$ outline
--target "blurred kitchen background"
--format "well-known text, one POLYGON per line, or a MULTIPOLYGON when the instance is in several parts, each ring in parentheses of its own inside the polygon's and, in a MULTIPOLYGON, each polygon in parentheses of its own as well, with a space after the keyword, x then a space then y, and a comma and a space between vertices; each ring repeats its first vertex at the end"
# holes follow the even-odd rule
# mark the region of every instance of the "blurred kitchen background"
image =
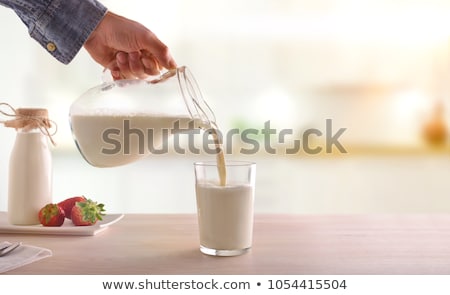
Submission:
MULTIPOLYGON (((257 183, 255 209, 257 213, 450 213, 450 150, 448 138, 450 134, 450 2, 446 0, 226 0, 159 1, 127 0, 105 0, 101 1, 115 12, 143 23, 169 46, 179 65, 187 65, 195 75, 206 99, 214 110, 220 127, 225 132, 232 128, 262 128, 269 119, 273 128, 294 130, 294 135, 286 138, 291 140, 309 128, 325 131, 325 119, 331 119, 334 133, 340 128, 347 128, 339 140, 348 153, 342 153, 335 146, 331 153, 286 155, 282 147, 292 147, 293 143, 287 140, 275 156, 263 151, 250 156, 237 153, 246 144, 233 141, 235 153, 227 158, 255 161, 257 165, 257 183)), ((83 161, 73 142, 68 121, 70 104, 85 91, 101 82, 102 68, 93 62, 83 49, 68 66, 59 63, 29 37, 26 28, 11 10, 0 7, 0 35, 3 41, 0 53, 0 101, 9 103, 15 107, 47 107, 51 117, 58 125, 57 146, 53 148, 54 180, 54 200, 58 201, 70 196, 82 194, 105 203, 109 212, 195 213, 193 161, 215 159, 210 155, 176 155, 150 156, 145 160, 117 168, 93 168, 83 161)), ((9 152, 14 144, 15 131, 1 127, 0 132, 0 211, 6 211, 9 152)), ((312 143, 312 147, 324 145, 323 137, 312 143)))

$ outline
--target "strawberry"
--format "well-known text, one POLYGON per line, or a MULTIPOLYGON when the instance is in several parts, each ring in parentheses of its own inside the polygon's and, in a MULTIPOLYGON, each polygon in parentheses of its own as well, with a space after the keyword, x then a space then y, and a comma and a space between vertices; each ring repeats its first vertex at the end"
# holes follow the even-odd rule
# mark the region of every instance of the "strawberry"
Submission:
POLYGON ((83 196, 76 196, 64 200, 58 203, 59 206, 64 210, 66 217, 66 218, 71 219, 71 212, 76 202, 86 201, 85 200, 87 199, 83 196))
POLYGON ((102 216, 104 215, 104 205, 93 201, 89 199, 80 202, 76 202, 74 207, 72 209, 71 214, 71 218, 74 225, 81 226, 86 226, 95 224, 98 220, 102 220, 102 216))
POLYGON ((61 226, 64 222, 65 218, 65 214, 63 209, 57 204, 49 203, 40 209, 38 216, 40 223, 44 226, 61 226))

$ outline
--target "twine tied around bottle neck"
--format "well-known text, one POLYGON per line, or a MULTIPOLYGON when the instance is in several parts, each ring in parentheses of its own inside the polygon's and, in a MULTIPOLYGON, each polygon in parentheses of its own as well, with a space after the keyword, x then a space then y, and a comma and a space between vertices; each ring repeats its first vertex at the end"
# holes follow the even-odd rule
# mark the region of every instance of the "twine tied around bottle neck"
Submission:
POLYGON ((41 108, 20 108, 14 109, 10 104, 6 103, 0 103, 0 110, 0 114, 7 117, 11 117, 14 119, 6 120, 0 120, 0 123, 3 123, 5 127, 9 127, 17 129, 21 129, 24 131, 28 131, 34 129, 38 129, 45 135, 50 139, 51 143, 55 146, 56 144, 53 139, 53 135, 55 135, 57 131, 57 127, 56 123, 48 118, 48 113, 47 109, 41 108), (5 107, 10 110, 5 111, 1 109, 1 107, 5 107), (53 127, 56 129, 52 132, 48 130, 53 127))

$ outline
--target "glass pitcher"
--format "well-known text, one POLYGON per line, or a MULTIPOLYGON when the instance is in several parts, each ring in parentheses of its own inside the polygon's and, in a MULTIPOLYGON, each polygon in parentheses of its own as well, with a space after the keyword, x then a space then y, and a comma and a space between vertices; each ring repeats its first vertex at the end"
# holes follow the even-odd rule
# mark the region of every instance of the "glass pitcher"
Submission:
POLYGON ((86 161, 95 167, 113 167, 131 163, 158 151, 162 144, 166 143, 170 136, 182 130, 198 128, 208 129, 215 126, 215 116, 203 98, 200 90, 192 74, 185 65, 176 69, 169 70, 156 77, 151 77, 145 80, 137 79, 110 81, 88 90, 70 106, 70 124, 75 142, 78 149, 86 161))

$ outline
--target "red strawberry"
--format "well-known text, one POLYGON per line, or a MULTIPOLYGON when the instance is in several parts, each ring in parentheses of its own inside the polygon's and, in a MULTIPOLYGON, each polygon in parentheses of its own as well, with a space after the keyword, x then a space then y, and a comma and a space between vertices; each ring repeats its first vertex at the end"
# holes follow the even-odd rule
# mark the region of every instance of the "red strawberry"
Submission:
POLYGON ((38 216, 40 223, 44 226, 60 226, 64 223, 65 215, 64 211, 59 205, 50 203, 41 208, 38 214, 38 216))
POLYGON ((85 200, 87 199, 83 196, 74 196, 76 197, 72 197, 58 203, 59 206, 64 210, 66 217, 66 218, 71 219, 71 212, 76 202, 86 201, 85 200))
POLYGON ((93 201, 89 199, 80 202, 76 202, 74 207, 72 208, 71 215, 73 224, 79 226, 86 226, 95 224, 98 220, 102 220, 102 216, 104 215, 104 205, 93 201))

